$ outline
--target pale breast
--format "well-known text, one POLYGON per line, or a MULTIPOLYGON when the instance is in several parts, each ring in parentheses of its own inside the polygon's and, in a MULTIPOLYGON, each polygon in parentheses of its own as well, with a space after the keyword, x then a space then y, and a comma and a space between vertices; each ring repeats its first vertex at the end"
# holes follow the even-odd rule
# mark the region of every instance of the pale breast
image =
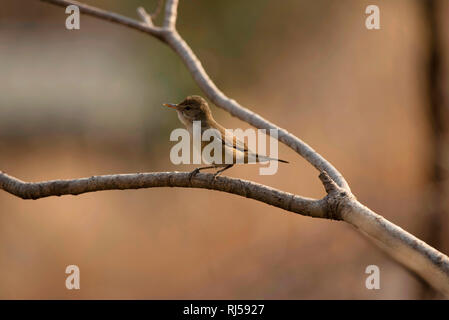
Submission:
POLYGON ((193 127, 192 122, 187 119, 183 116, 182 112, 181 112, 177 110, 178 119, 184 124, 186 128, 192 136, 193 131, 193 127))

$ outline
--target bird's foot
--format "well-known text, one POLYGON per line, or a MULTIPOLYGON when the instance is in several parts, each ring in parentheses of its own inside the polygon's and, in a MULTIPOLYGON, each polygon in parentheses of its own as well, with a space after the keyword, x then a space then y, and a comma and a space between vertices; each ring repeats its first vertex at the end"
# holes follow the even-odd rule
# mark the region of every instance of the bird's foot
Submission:
POLYGON ((223 171, 219 171, 221 170, 217 171, 217 172, 213 174, 213 179, 211 180, 215 180, 223 171))
POLYGON ((218 175, 219 176, 221 173, 230 168, 234 165, 232 163, 231 165, 227 165, 227 166, 221 169, 214 173, 213 178, 214 181, 218 175))
POLYGON ((191 181, 191 180, 194 176, 200 172, 200 169, 199 168, 195 168, 191 173, 190 171, 189 178, 190 183, 191 181))

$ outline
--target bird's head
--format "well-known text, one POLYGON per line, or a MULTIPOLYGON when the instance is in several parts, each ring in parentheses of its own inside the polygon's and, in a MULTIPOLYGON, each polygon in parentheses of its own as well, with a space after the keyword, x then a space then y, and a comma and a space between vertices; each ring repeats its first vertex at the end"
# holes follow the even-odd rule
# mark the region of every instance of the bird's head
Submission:
POLYGON ((164 104, 164 106, 172 108, 176 110, 181 121, 186 125, 186 122, 191 123, 194 121, 206 121, 213 117, 212 116, 211 111, 205 99, 199 96, 189 96, 182 101, 181 103, 177 104, 164 104))

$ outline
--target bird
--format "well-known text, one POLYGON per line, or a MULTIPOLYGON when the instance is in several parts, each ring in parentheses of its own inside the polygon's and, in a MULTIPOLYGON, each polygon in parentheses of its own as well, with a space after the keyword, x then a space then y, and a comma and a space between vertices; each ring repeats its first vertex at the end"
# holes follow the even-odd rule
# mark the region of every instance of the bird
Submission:
MULTIPOLYGON (((218 169, 214 174, 214 179, 223 172, 229 169, 238 163, 249 163, 249 159, 254 159, 253 161, 257 162, 276 161, 284 163, 289 163, 288 161, 261 155, 249 149, 246 142, 239 139, 234 135, 228 131, 214 119, 210 108, 206 100, 200 96, 196 95, 186 97, 182 102, 177 104, 169 103, 164 103, 163 106, 175 109, 179 119, 189 132, 192 137, 193 130, 193 121, 200 121, 201 125, 201 135, 208 129, 215 129, 214 138, 221 142, 222 150, 222 159, 221 163, 211 163, 211 165, 197 168, 191 172, 190 177, 191 178, 202 170, 209 169, 218 169), (232 163, 226 163, 225 159, 232 159, 232 163)), ((201 141, 201 151, 210 142, 206 141, 201 141)))

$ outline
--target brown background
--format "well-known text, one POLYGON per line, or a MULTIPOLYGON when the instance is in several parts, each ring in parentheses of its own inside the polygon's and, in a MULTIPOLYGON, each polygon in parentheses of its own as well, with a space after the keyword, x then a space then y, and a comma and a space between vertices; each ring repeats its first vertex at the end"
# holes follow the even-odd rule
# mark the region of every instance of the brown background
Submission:
MULTIPOLYGON (((247 199, 214 191, 177 189, 150 189, 134 191, 111 191, 26 202, 0 191, 0 299, 176 298, 363 299, 418 298, 421 283, 346 224, 303 217, 247 199), (70 291, 65 288, 65 268, 72 263, 81 269, 81 291, 70 291), (364 269, 372 263, 381 269, 381 290, 366 290, 364 269)), ((427 57, 428 33, 420 1, 346 1, 193 0, 180 2, 178 29, 198 55, 214 81, 228 95, 301 138, 332 162, 345 176, 359 200, 388 219, 421 238, 425 236, 429 192, 428 173, 429 129, 425 62, 427 57), (365 7, 377 3, 381 11, 381 30, 371 32, 365 28, 365 7)), ((0 16, 0 169, 25 181, 83 177, 102 174, 179 170, 192 170, 195 166, 173 166, 169 159, 171 130, 181 126, 175 114, 160 106, 165 102, 177 102, 189 94, 202 94, 177 56, 159 41, 138 32, 82 15, 80 31, 66 31, 64 9, 36 1, 5 1, 0 16)), ((281 165, 276 176, 259 176, 257 166, 232 168, 226 174, 262 183, 311 198, 325 195, 314 168, 285 146, 279 145, 279 157, 291 160, 291 165, 281 165)), ((87 3, 134 17, 137 5, 153 11, 157 1, 114 1, 91 1, 87 3)), ((214 106, 215 118, 229 128, 249 127, 214 106)), ((438 248, 448 254, 448 246, 438 248)))

